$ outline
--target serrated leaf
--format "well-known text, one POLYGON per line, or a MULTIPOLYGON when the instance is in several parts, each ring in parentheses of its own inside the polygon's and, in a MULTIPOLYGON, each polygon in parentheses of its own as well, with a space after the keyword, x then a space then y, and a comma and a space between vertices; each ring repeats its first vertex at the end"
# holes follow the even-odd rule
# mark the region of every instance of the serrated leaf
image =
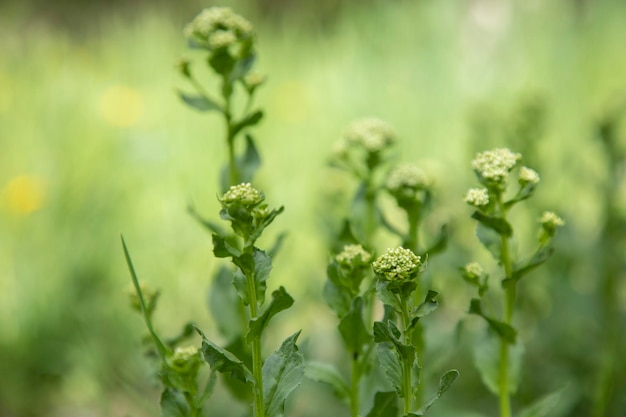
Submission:
POLYGON ((209 308, 211 315, 216 322, 220 334, 228 340, 232 340, 241 334, 241 325, 242 315, 244 312, 237 294, 233 287, 234 273, 231 269, 225 266, 221 266, 213 278, 208 296, 209 308))
POLYGON ((518 417, 545 417, 549 415, 552 410, 556 407, 565 388, 565 386, 541 398, 521 411, 518 417))
POLYGON ((241 252, 236 248, 229 244, 224 236, 214 233, 212 234, 213 248, 213 252, 216 257, 221 258, 233 257, 237 257, 241 256, 241 252))
POLYGON ((246 383, 254 384, 255 382, 254 376, 242 361, 230 352, 216 345, 203 337, 202 351, 205 360, 211 367, 213 369, 221 373, 230 375, 232 377, 246 383))
POLYGON ((349 403, 350 395, 350 388, 337 369, 330 365, 318 362, 307 362, 305 370, 305 376, 311 380, 329 385, 333 390, 334 394, 341 400, 346 403, 349 403))
POLYGON ((403 359, 408 360, 411 367, 415 359, 415 348, 412 346, 403 344, 399 339, 400 333, 395 324, 391 321, 385 322, 375 322, 373 334, 375 343, 384 343, 388 342, 392 344, 403 359))
POLYGON ((385 281, 378 280, 376 283, 376 292, 377 296, 383 304, 391 306, 398 313, 402 311, 402 307, 397 295, 392 292, 388 287, 388 285, 385 281))
POLYGON ((440 378, 438 391, 430 400, 415 413, 409 413, 410 416, 420 417, 424 415, 434 404, 449 388, 458 377, 460 373, 456 370, 449 370, 440 378))
POLYGON ((371 342, 372 336, 368 333, 363 320, 363 300, 361 297, 357 297, 352 301, 350 309, 346 315, 341 320, 338 328, 348 352, 352 353, 354 358, 359 357, 363 346, 371 342))
POLYGON ((209 111, 218 111, 222 112, 223 110, 220 105, 207 97, 203 95, 193 95, 184 93, 179 91, 178 94, 181 99, 188 105, 196 110, 204 112, 209 111))
MULTIPOLYGON (((243 403, 252 403, 252 391, 247 383, 231 377, 226 374, 221 374, 221 380, 226 389, 230 392, 233 397, 243 403)), ((249 346, 246 342, 244 337, 240 335, 240 336, 231 341, 225 348, 225 349, 241 360, 248 369, 252 369, 252 358, 249 346)))
POLYGON ((260 337, 263 331, 269 323, 272 317, 278 313, 291 307, 294 302, 293 298, 287 293, 282 285, 280 288, 272 293, 272 301, 264 312, 257 318, 250 320, 249 325, 249 330, 246 337, 247 341, 250 345, 255 337, 260 337))
POLYGON ((248 127, 253 126, 259 123, 262 119, 264 114, 262 110, 257 110, 247 115, 242 119, 235 123, 232 129, 231 134, 234 138, 239 132, 248 127))
POLYGON ((399 411, 398 407, 396 394, 393 392, 376 392, 374 399, 374 404, 369 412, 366 417, 384 417, 397 416, 399 411))
POLYGON ((163 417, 188 417, 190 414, 190 409, 183 394, 170 388, 165 388, 161 395, 160 402, 161 412, 163 417))
POLYGON ((513 230, 511 226, 505 219, 497 217, 490 216, 480 211, 475 211, 471 217, 478 221, 483 225, 488 228, 493 230, 499 234, 507 237, 511 237, 513 233, 513 230))
POLYGON ((264 403, 267 417, 282 417, 284 414, 284 405, 288 396, 301 382, 304 375, 304 361, 303 356, 299 353, 296 341, 301 331, 298 332, 286 339, 278 350, 268 357, 263 366, 262 372, 263 378, 264 403))
POLYGON ((400 357, 398 353, 391 342, 385 342, 377 345, 376 350, 377 348, 378 359, 381 367, 384 371, 386 377, 396 392, 399 397, 404 397, 402 370, 402 365, 400 357))
MULTIPOLYGON (((488 335, 482 340, 474 345, 474 361, 483 382, 488 389, 497 396, 499 392, 499 359, 501 344, 501 339, 488 335)), ((508 365, 509 369, 509 393, 514 394, 517 390, 521 375, 521 366, 524 350, 523 345, 519 342, 514 345, 509 345, 508 365)))

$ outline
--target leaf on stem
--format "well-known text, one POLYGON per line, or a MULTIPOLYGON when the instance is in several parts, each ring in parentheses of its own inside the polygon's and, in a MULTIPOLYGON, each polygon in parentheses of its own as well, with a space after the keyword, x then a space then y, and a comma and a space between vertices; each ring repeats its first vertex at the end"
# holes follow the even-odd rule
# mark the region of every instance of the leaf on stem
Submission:
POLYGON ((188 417, 190 414, 190 408, 183 394, 170 388, 165 388, 161 395, 160 403, 162 415, 164 417, 188 417))
POLYGON ((515 265, 513 273, 511 279, 517 281, 530 272, 539 266, 547 261, 553 253, 554 249, 550 247, 542 247, 528 261, 515 265))
POLYGON ((558 404, 561 396, 566 387, 563 387, 541 398, 521 411, 518 417, 544 417, 548 415, 558 404))
POLYGON ((389 289, 387 282, 379 280, 376 283, 376 293, 378 297, 383 303, 383 304, 391 306, 395 311, 399 313, 403 310, 398 296, 389 289))
POLYGON ((341 400, 346 403, 349 403, 350 395, 350 388, 337 369, 330 365, 318 362, 307 362, 305 370, 305 375, 308 379, 326 384, 332 388, 335 395, 341 400))
POLYGON ((282 285, 280 288, 272 293, 272 300, 268 307, 259 317, 250 320, 249 325, 249 330, 246 337, 246 340, 248 344, 252 343, 253 339, 260 336, 269 323, 272 317, 278 313, 291 307, 294 302, 293 298, 287 293, 282 285))
POLYGON ((508 343, 513 345, 516 342, 517 332, 513 327, 505 323, 498 320, 492 318, 488 316, 483 312, 481 300, 477 299, 472 299, 470 305, 469 314, 474 314, 480 316, 487 321, 489 327, 497 333, 501 339, 505 340, 508 343))
POLYGON ((404 397, 402 365, 400 357, 392 342, 384 342, 376 345, 378 357, 380 365, 384 371, 385 375, 399 397, 404 397))
POLYGON ((212 316, 216 322, 218 330, 227 340, 232 340, 241 334, 243 309, 237 294, 233 289, 234 272, 229 267, 222 265, 213 278, 208 296, 209 308, 212 316))
POLYGON ((237 165, 239 173, 239 178, 240 182, 251 182, 256 172, 261 165, 261 158, 251 135, 245 135, 246 143, 246 149, 243 155, 237 159, 237 165))
POLYGON ((338 327, 340 333, 347 350, 356 357, 360 356, 363 346, 371 342, 372 336, 368 333, 363 320, 363 300, 361 297, 357 297, 352 301, 350 309, 346 315, 342 318, 338 327))
POLYGON ((434 241, 431 245, 424 253, 430 256, 434 255, 443 251, 446 249, 450 236, 450 228, 447 224, 443 224, 440 229, 439 233, 434 241))
POLYGON ((399 339, 401 334, 397 327, 393 321, 389 321, 385 322, 374 322, 374 341, 377 343, 382 343, 389 342, 394 346, 402 358, 408 361, 411 367, 415 359, 415 348, 412 346, 403 344, 399 339))
POLYGON ((488 215, 478 210, 473 213, 471 217, 478 221, 483 225, 488 228, 493 230, 499 234, 510 238, 513 234, 513 230, 511 226, 505 219, 488 215))
POLYGON ((219 104, 214 101, 203 95, 192 95, 184 93, 179 91, 178 94, 181 99, 188 105, 196 110, 204 112, 209 111, 218 111, 223 112, 222 108, 219 104))
POLYGON ((459 375, 458 371, 453 369, 448 371, 440 378, 438 392, 425 404, 417 412, 407 414, 410 416, 420 417, 424 415, 445 392, 449 389, 453 382, 457 379, 459 375))
POLYGON ((211 366, 211 368, 221 373, 229 374, 232 377, 247 383, 254 384, 255 382, 254 376, 242 361, 230 352, 218 346, 206 339, 203 334, 202 351, 206 362, 211 366))
POLYGON ((492 255, 496 260, 500 261, 501 257, 502 250, 501 245, 501 239, 499 234, 493 230, 485 226, 481 223, 478 223, 476 230, 476 235, 479 240, 482 244, 492 255))
POLYGON ((381 417, 396 416, 399 411, 395 392, 376 392, 374 399, 374 404, 369 412, 366 417, 381 417))
POLYGON ((412 329, 418 323, 419 319, 431 313, 437 309, 439 305, 437 300, 435 298, 439 293, 432 290, 428 290, 427 294, 424 300, 415 310, 412 315, 412 318, 409 326, 407 330, 412 329))
MULTIPOLYGON (((483 382, 488 389, 495 395, 499 395, 499 362, 501 343, 501 339, 492 334, 488 334, 483 340, 475 344, 474 349, 474 361, 483 382)), ((512 394, 516 392, 521 378, 521 367, 524 350, 523 345, 518 341, 516 344, 509 347, 508 363, 509 377, 508 381, 509 393, 512 394)))
POLYGON ((242 119, 234 124, 232 128, 231 133, 232 137, 235 137, 239 132, 248 127, 253 126, 259 123, 262 119, 264 114, 262 110, 257 110, 247 115, 242 119))
POLYGON ((361 183, 353 200, 351 210, 352 216, 350 224, 353 234, 360 243, 371 244, 371 239, 380 223, 379 212, 376 205, 374 196, 370 195, 366 183, 361 183))
POLYGON ((301 382, 304 375, 304 360, 302 355, 298 350, 296 343, 300 330, 298 332, 286 339, 278 350, 268 357, 263 366, 262 372, 263 378, 264 403, 267 417, 282 417, 284 414, 284 405, 287 397, 301 382))
POLYGON ((229 244, 224 236, 214 233, 212 234, 213 248, 213 252, 216 257, 220 258, 233 257, 233 258, 241 256, 241 252, 236 248, 229 244))

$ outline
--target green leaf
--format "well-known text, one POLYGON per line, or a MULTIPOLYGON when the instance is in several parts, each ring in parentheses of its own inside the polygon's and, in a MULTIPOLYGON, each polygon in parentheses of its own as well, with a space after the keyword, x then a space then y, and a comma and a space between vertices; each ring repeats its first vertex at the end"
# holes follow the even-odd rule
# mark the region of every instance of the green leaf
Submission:
POLYGON ((248 127, 253 126, 259 123, 262 119, 264 114, 262 110, 258 110, 254 112, 247 115, 242 119, 233 125, 231 133, 232 137, 235 137, 239 132, 248 127))
POLYGON ((239 60, 238 60, 230 76, 231 83, 238 79, 246 75, 251 69, 254 64, 257 56, 253 53, 251 53, 244 58, 239 60))
POLYGON ((273 259, 276 257, 282 248, 284 241, 288 234, 287 232, 281 232, 276 238, 274 243, 271 248, 267 251, 267 254, 273 259))
POLYGON ((522 187, 521 187, 516 195, 510 200, 506 201, 504 205, 507 210, 516 204, 531 197, 536 187, 537 184, 529 183, 522 187))
POLYGON ((212 234, 213 248, 213 252, 216 257, 221 258, 233 257, 237 257, 241 256, 241 252, 236 248, 230 245, 226 240, 224 236, 214 233, 212 234))
POLYGON ((395 311, 399 313, 402 311, 402 307, 397 295, 392 292, 388 287, 388 283, 378 280, 376 283, 376 293, 378 297, 383 303, 383 304, 391 306, 395 311))
POLYGON ((397 416, 399 411, 397 401, 396 394, 393 392, 376 392, 374 399, 374 404, 369 412, 366 417, 384 417, 397 416))
POLYGON ((363 299, 360 297, 356 297, 352 302, 349 312, 342 318, 338 327, 340 333, 347 350, 353 354, 353 358, 359 357, 362 351, 363 346, 371 342, 372 338, 365 326, 363 319, 363 299))
POLYGON ((195 330, 195 325, 193 322, 189 322, 185 324, 181 332, 177 335, 173 337, 166 340, 166 344, 169 348, 173 348, 178 345, 184 340, 188 338, 194 334, 195 330))
POLYGON ((389 321, 385 322, 374 322, 374 341, 377 343, 383 343, 388 342, 393 345, 404 360, 408 360, 410 365, 412 365, 415 359, 415 348, 412 346, 403 344, 399 339, 400 333, 393 321, 389 321))
POLYGON ((252 182, 255 173, 261 165, 261 159, 253 139, 250 135, 245 135, 246 143, 246 149, 244 154, 237 160, 237 164, 239 173, 239 182, 252 182))
POLYGON ((226 236, 227 232, 218 224, 209 220, 204 219, 196 210, 190 203, 187 208, 189 214, 203 226, 211 232, 221 236, 226 236))
POLYGON ((349 311, 351 303, 349 291, 344 287, 339 286, 329 278, 324 284, 323 295, 324 300, 339 318, 345 316, 349 311))
POLYGON ((272 317, 278 313, 291 307, 294 302, 293 298, 287 293, 282 285, 280 288, 272 293, 272 301, 265 311, 258 317, 250 320, 249 326, 249 330, 246 337, 247 341, 250 345, 255 337, 260 337, 263 331, 269 323, 272 317))
MULTIPOLYGON (((231 395, 242 403, 251 403, 253 398, 252 391, 247 383, 231 377, 225 374, 221 374, 221 381, 231 395)), ((241 360, 248 369, 252 369, 252 358, 249 346, 246 342, 244 336, 239 336, 226 345, 225 349, 241 360)))
POLYGON ((352 230, 352 234, 356 237, 358 241, 369 245, 373 236, 377 228, 381 223, 378 216, 379 212, 376 207, 374 196, 370 195, 367 190, 365 183, 361 183, 353 200, 351 210, 352 214, 350 224, 352 230))
POLYGON ((254 264, 254 276, 256 285, 257 299, 260 305, 264 303, 266 288, 266 282, 269 277, 272 267, 271 258, 262 250, 254 248, 253 256, 254 264))
POLYGON ((513 230, 511 226, 505 219, 497 217, 490 216, 480 211, 475 211, 471 217, 478 221, 483 225, 488 228, 493 230, 499 234, 507 237, 511 237, 513 233, 513 230))
POLYGON ((203 112, 208 111, 218 111, 222 112, 223 110, 220 105, 207 97, 203 95, 190 95, 179 91, 178 94, 179 96, 186 104, 195 109, 203 112))
POLYGON ((202 404, 206 402, 211 396, 213 392, 216 385, 217 379, 217 372, 212 370, 210 373, 204 388, 200 397, 198 400, 198 404, 202 404))
POLYGON ((521 411, 518 417, 545 417, 549 415, 552 410, 556 407, 560 400, 562 394, 566 387, 563 387, 541 398, 521 411))
POLYGON ((245 305, 249 304, 250 297, 248 292, 247 277, 252 274, 255 282, 256 294, 257 301, 261 306, 264 301, 266 289, 266 281, 268 278, 272 267, 271 262, 271 258, 263 251, 254 247, 252 254, 244 252, 241 256, 232 258, 233 263, 240 268, 234 274, 234 278, 233 282, 241 299, 245 305))
POLYGON ((418 306, 413 315, 419 317, 423 317, 431 313, 437 309, 439 305, 437 300, 435 299, 439 293, 432 290, 428 290, 427 294, 423 302, 418 306))
POLYGON ((286 339, 278 350, 268 357, 264 364, 262 369, 263 379, 264 402, 267 417, 282 417, 284 413, 284 405, 287 397, 301 382, 304 375, 304 360, 295 343, 301 331, 298 332, 286 339))
POLYGON ((228 374, 232 377, 246 383, 254 384, 255 380, 253 375, 242 361, 230 352, 218 346, 206 339, 203 333, 202 335, 203 339, 202 350, 205 360, 211 367, 213 369, 221 373, 228 374))
POLYGON ((305 370, 305 376, 311 380, 329 385, 333 390, 334 394, 341 400, 346 403, 349 403, 350 395, 350 388, 337 369, 330 365, 318 362, 307 362, 305 370))
POLYGON ((441 377, 439 383, 439 387, 437 393, 415 413, 409 413, 409 415, 420 417, 424 415, 434 404, 449 388, 452 384, 458 377, 460 373, 456 370, 449 370, 441 377))
POLYGON ((216 322, 218 330, 227 340, 232 340, 241 334, 242 315, 244 312, 237 294, 233 287, 234 273, 231 269, 225 266, 221 266, 217 272, 213 279, 208 297, 210 313, 216 322))
POLYGON ((161 395, 160 402, 162 417, 187 417, 191 415, 189 406, 182 393, 179 392, 170 388, 165 388, 161 395))
POLYGON ((482 307, 482 302, 478 299, 472 299, 470 305, 469 314, 473 314, 481 316, 482 318, 486 320, 490 328, 498 334, 500 338, 504 340, 510 344, 515 344, 517 335, 517 331, 511 326, 505 323, 492 318, 488 316, 483 312, 482 307))
POLYGON ((500 261, 502 252, 501 247, 501 239, 497 232, 491 229, 484 226, 483 224, 479 223, 476 229, 476 235, 479 240, 482 244, 492 255, 496 260, 500 261))
MULTIPOLYGON (((499 392, 499 354, 501 346, 501 339, 488 334, 485 338, 474 345, 474 361, 483 382, 488 389, 497 396, 499 392)), ((509 394, 516 393, 521 376, 521 367, 524 350, 522 343, 518 342, 517 344, 509 346, 508 364, 509 370, 509 394)))
POLYGON ((380 365, 384 371, 385 375, 392 386, 400 397, 404 397, 402 370, 402 365, 400 357, 398 353, 391 342, 385 342, 377 345, 377 352, 380 365))
POLYGON ((511 279, 516 281, 520 279, 527 274, 539 266, 547 261, 553 253, 554 249, 550 247, 543 247, 535 253, 531 259, 521 264, 515 265, 513 273, 511 279))
POLYGON ((450 229, 447 224, 443 224, 440 229, 439 233, 434 242, 430 245, 424 253, 430 256, 443 252, 446 248, 450 237, 450 229))

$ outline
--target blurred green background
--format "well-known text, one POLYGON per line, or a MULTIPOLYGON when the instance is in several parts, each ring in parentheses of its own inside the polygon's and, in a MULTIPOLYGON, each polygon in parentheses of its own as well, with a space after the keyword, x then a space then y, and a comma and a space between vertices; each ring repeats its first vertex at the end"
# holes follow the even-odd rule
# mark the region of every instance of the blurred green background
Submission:
MULTIPOLYGON (((259 69, 269 77, 257 100, 268 114, 256 133, 264 164, 256 179, 271 205, 287 207, 270 232, 289 231, 288 243, 275 262, 270 287, 285 285, 297 301, 289 316, 277 319, 274 332, 284 336, 302 327, 306 357, 332 362, 342 361, 334 317, 320 300, 327 259, 329 201, 336 201, 344 211, 356 184, 326 165, 334 144, 351 121, 372 114, 390 122, 399 133, 398 159, 419 164, 435 181, 437 198, 433 222, 451 221, 455 231, 449 252, 431 264, 431 285, 442 293, 442 307, 426 325, 430 340, 426 356, 434 387, 438 373, 453 366, 461 371, 461 379, 432 411, 432 416, 495 415, 495 404, 472 366, 471 340, 455 337, 457 323, 464 318, 471 295, 454 269, 475 258, 490 261, 475 240, 470 212, 462 201, 465 190, 474 184, 470 161, 476 151, 504 145, 522 153, 543 179, 534 202, 515 219, 529 231, 520 235, 520 250, 534 237, 535 219, 544 208, 558 212, 568 224, 556 240, 557 255, 522 285, 520 326, 526 347, 523 387, 515 399, 519 405, 567 385, 556 415, 623 417, 626 408, 623 329, 626 306, 625 250, 626 186, 623 157, 626 141, 626 2, 603 0, 352 1, 223 1, 253 22, 258 33, 259 69)), ((174 334, 191 319, 210 332, 216 331, 207 309, 207 289, 218 264, 211 253, 211 238, 185 211, 190 202, 206 217, 217 219, 218 172, 225 155, 221 119, 192 111, 176 99, 176 89, 185 87, 173 65, 187 50, 181 28, 211 2, 33 0, 0 4, 0 349, 0 416, 157 416, 158 391, 149 362, 142 355, 143 322, 128 306, 129 280, 118 235, 124 233, 140 277, 163 292, 155 319, 162 334, 174 334)), ((347 413, 325 388, 308 381, 290 405, 292 416, 322 416, 347 413)), ((230 401, 222 392, 209 415, 229 415, 230 401)))

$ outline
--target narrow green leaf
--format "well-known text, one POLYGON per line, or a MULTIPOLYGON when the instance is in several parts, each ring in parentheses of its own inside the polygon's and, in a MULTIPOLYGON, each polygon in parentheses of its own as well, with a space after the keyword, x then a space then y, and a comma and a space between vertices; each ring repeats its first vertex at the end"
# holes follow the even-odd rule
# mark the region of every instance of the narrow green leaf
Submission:
POLYGON ((434 404, 449 388, 458 377, 460 373, 456 370, 449 370, 440 378, 439 387, 437 393, 415 413, 410 413, 411 416, 420 417, 424 415, 434 404))
POLYGON ((154 330, 151 320, 148 308, 146 305, 132 261, 132 260, 123 236, 121 236, 124 254, 134 287, 139 299, 141 309, 144 320, 151 336, 155 344, 160 357, 163 362, 165 360, 167 349, 154 330))
POLYGON ((266 282, 269 277, 272 268, 272 264, 270 256, 260 249, 254 248, 253 256, 254 264, 254 275, 257 293, 257 299, 260 305, 264 303, 266 288, 266 282))
POLYGON ((253 375, 242 361, 230 352, 218 346, 206 339, 203 334, 202 351, 206 362, 211 366, 211 368, 221 373, 229 374, 232 377, 247 383, 254 384, 255 382, 253 375))
POLYGON ((400 397, 404 397, 402 371, 402 365, 400 357, 398 353, 391 342, 379 343, 376 347, 377 349, 378 358, 380 365, 384 371, 385 375, 398 395, 400 397))
POLYGON ((438 294, 438 292, 432 290, 428 290, 428 292, 424 300, 415 310, 412 315, 413 317, 407 330, 411 329, 418 323, 419 319, 431 313, 437 309, 439 304, 435 298, 438 294))
POLYGON ((528 183, 518 191, 518 193, 511 199, 505 202, 504 206, 508 209, 518 203, 527 199, 531 197, 536 187, 536 184, 528 183))
POLYGON ((330 365, 318 362, 307 362, 305 370, 305 375, 308 379, 326 384, 332 388, 335 395, 341 400, 346 403, 349 403, 350 395, 350 388, 337 369, 330 365))
POLYGON ((240 176, 239 178, 240 182, 252 182, 255 173, 261 165, 261 160, 260 155, 254 143, 252 136, 246 134, 246 149, 243 155, 237 160, 237 164, 240 176))
POLYGON ((284 405, 288 396, 301 382, 304 375, 304 360, 302 355, 298 350, 296 343, 300 330, 298 332, 286 339, 278 350, 268 357, 263 366, 262 372, 263 376, 264 403, 267 417, 282 417, 284 414, 284 405))
POLYGON ((238 249, 230 245, 226 240, 224 236, 214 233, 212 234, 213 246, 213 252, 215 256, 219 258, 234 257, 238 257, 242 254, 238 249))
POLYGON ((201 404, 205 403, 211 396, 213 392, 216 385, 217 379, 217 372, 213 370, 210 373, 204 388, 201 395, 198 400, 198 403, 201 404))
POLYGON ((554 251, 554 249, 550 247, 543 247, 535 253, 531 259, 519 265, 515 265, 513 273, 511 279, 518 280, 539 266, 544 263, 550 258, 554 251))
POLYGON ((397 416, 399 411, 397 401, 397 395, 393 392, 376 392, 374 399, 374 404, 369 412, 366 417, 384 417, 397 416))
POLYGON ((566 387, 563 387, 541 398, 521 411, 518 417, 544 417, 548 416, 553 409, 559 404, 560 398, 566 387))
POLYGON ((281 249, 288 234, 287 232, 281 232, 276 238, 274 243, 271 248, 267 251, 267 254, 273 259, 277 256, 281 249))
POLYGON ((505 323, 487 316, 483 311, 482 306, 482 302, 478 299, 472 299, 470 306, 469 313, 481 316, 482 318, 486 320, 490 328, 498 334, 502 339, 506 341, 510 344, 515 344, 517 336, 517 331, 511 326, 505 323))
POLYGON ((190 409, 182 393, 179 392, 170 388, 165 388, 161 395, 160 402, 162 417, 188 417, 190 414, 190 409))
POLYGON ((500 235, 503 235, 507 237, 511 237, 513 233, 513 230, 511 226, 505 219, 496 217, 490 216, 480 211, 476 211, 472 214, 472 218, 478 221, 486 227, 495 231, 500 235))
POLYGON ((179 91, 178 94, 181 99, 188 105, 196 110, 204 112, 209 111, 218 111, 222 112, 223 110, 219 104, 214 101, 203 95, 192 95, 184 93, 179 91))
POLYGON ((247 341, 250 345, 255 337, 260 337, 263 331, 267 326, 273 316, 282 311, 287 309, 293 305, 294 301, 292 297, 287 293, 282 285, 280 288, 272 293, 272 301, 264 312, 257 318, 250 320, 249 325, 249 330, 246 337, 247 341))
POLYGON ((372 336, 368 333, 363 320, 363 299, 360 297, 356 297, 352 302, 349 312, 342 318, 338 327, 340 333, 347 350, 356 357, 360 356, 363 346, 371 342, 372 336))
POLYGON ((234 138, 239 132, 248 127, 253 126, 259 123, 263 117, 263 111, 257 110, 247 115, 242 119, 234 124, 231 134, 234 138))
POLYGON ((213 278, 208 296, 209 308, 211 315, 216 322, 218 330, 223 337, 227 340, 232 340, 241 334, 242 310, 241 303, 236 292, 233 287, 234 273, 228 266, 221 266, 213 278))

